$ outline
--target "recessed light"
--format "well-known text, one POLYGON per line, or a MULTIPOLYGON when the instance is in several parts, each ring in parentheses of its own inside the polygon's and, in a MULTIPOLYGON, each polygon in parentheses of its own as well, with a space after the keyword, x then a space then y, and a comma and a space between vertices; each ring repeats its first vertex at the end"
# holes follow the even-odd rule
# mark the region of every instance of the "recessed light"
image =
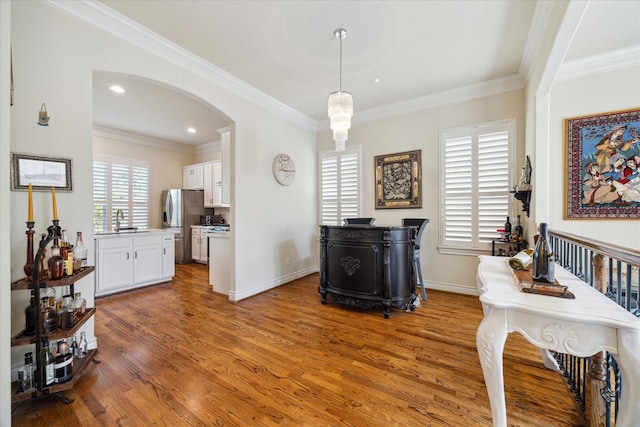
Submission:
POLYGON ((379 83, 380 82, 380 78, 379 77, 374 79, 374 83, 379 83))
POLYGON ((198 132, 196 130, 196 129, 192 127, 191 127, 187 128, 187 130, 188 132, 193 134, 198 132))
POLYGON ((110 91, 111 90, 114 92, 121 94, 126 92, 125 89, 120 86, 116 85, 114 85, 110 87, 110 91))

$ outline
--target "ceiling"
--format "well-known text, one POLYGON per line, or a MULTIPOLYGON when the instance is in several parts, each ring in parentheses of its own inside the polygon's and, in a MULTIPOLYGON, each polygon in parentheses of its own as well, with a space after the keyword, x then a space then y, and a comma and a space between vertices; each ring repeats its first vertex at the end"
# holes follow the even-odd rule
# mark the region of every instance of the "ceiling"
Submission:
MULTIPOLYGON (((339 89, 339 67, 340 44, 333 34, 337 28, 346 28, 348 35, 343 44, 342 89, 354 94, 355 121, 358 113, 458 88, 511 78, 525 79, 528 65, 539 41, 540 27, 546 23, 535 14, 538 1, 304 1, 188 1, 134 1, 102 0, 122 20, 130 19, 287 106, 320 123, 326 120, 327 95, 339 89)), ((95 78, 94 124, 192 145, 218 140, 216 129, 230 123, 220 112, 193 97, 131 77, 103 74, 95 78), (127 94, 119 97, 105 89, 113 81, 127 87, 127 94), (186 126, 198 127, 198 135, 186 135, 186 126)), ((640 44, 640 1, 594 2, 589 7, 566 58, 573 59, 640 44), (606 22, 615 22, 615 32, 606 26, 606 22)))

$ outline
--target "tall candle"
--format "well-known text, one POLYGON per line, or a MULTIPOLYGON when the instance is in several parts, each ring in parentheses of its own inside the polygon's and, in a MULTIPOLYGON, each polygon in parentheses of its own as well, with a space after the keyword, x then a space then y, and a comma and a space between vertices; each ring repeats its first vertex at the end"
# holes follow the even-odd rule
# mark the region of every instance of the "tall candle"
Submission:
POLYGON ((55 187, 52 186, 52 195, 53 213, 53 220, 58 220, 57 206, 56 202, 55 187))
POLYGON ((28 185, 28 221, 33 221, 33 209, 32 190, 32 185, 30 182, 28 185))

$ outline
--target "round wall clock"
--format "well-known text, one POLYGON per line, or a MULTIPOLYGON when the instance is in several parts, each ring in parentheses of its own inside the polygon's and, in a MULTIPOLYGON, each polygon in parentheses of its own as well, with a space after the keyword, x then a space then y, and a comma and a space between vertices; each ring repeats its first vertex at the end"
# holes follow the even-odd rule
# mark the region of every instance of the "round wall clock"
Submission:
POLYGON ((295 165, 291 157, 286 154, 281 153, 276 155, 273 161, 272 167, 274 176, 277 182, 282 185, 286 186, 290 184, 294 180, 295 176, 295 165))

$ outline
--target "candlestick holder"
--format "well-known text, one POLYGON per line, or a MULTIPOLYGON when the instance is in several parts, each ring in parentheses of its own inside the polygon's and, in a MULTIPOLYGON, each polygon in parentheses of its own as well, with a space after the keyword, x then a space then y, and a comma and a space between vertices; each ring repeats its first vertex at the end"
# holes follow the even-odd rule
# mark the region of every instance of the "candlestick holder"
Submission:
POLYGON ((33 230, 35 223, 34 221, 28 221, 26 222, 28 230, 24 233, 27 235, 27 245, 26 262, 23 268, 26 276, 29 281, 33 280, 34 264, 34 255, 33 236, 36 232, 33 230))

